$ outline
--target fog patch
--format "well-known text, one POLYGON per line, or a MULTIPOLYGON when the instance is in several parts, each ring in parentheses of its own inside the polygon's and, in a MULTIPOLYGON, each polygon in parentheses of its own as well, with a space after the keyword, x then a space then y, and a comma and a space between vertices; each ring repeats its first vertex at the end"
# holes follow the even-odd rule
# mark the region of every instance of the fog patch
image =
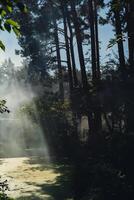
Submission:
POLYGON ((0 94, 1 98, 6 100, 6 104, 8 108, 10 111, 10 113, 6 113, 0 114, 0 157, 5 157, 28 156, 43 156, 47 158, 47 160, 49 160, 49 156, 47 142, 45 139, 45 134, 44 134, 41 126, 39 121, 38 112, 36 108, 36 105, 34 105, 34 111, 36 118, 36 122, 33 122, 30 118, 27 113, 19 114, 18 115, 18 111, 22 105, 24 105, 30 103, 34 98, 36 96, 32 90, 30 84, 26 84, 23 82, 19 82, 16 77, 14 72, 13 74, 12 72, 12 76, 5 81, 0 85, 0 94))

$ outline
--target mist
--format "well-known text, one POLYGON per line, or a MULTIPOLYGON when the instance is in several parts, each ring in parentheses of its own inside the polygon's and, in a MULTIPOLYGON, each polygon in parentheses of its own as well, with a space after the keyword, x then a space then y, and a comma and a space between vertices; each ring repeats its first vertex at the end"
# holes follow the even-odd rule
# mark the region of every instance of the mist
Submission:
MULTIPOLYGON (((41 126, 39 121, 38 112, 36 108, 36 105, 34 103, 34 114, 36 117, 36 122, 33 121, 27 113, 21 112, 21 108, 23 108, 26 104, 30 104, 30 102, 33 102, 36 95, 32 90, 32 88, 30 84, 22 80, 19 81, 16 76, 17 72, 15 69, 14 65, 12 64, 11 60, 7 61, 6 60, 6 65, 8 65, 8 74, 6 74, 6 69, 4 72, 4 77, 0 85, 0 89, 1 99, 4 99, 6 101, 6 105, 10 111, 10 113, 4 113, 0 114, 0 156, 2 157, 35 156, 45 156, 47 160, 49 160, 49 156, 47 143, 41 126)), ((3 64, 3 67, 2 65, 0 70, 5 69, 3 64)))

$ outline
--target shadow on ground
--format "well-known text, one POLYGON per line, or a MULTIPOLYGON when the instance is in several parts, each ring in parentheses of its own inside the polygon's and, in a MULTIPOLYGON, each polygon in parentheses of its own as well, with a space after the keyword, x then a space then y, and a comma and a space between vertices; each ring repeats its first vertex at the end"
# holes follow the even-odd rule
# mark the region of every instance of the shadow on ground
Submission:
POLYGON ((72 187, 70 179, 70 171, 66 172, 65 174, 65 172, 60 175, 62 176, 57 177, 56 182, 52 184, 45 184, 47 183, 43 184, 37 185, 41 190, 40 189, 41 194, 45 194, 44 193, 49 195, 53 198, 51 199, 58 200, 64 200, 71 199, 72 197, 72 187))
POLYGON ((15 200, 43 200, 43 199, 34 195, 30 195, 32 196, 24 197, 20 197, 15 200))
POLYGON ((36 159, 37 158, 32 158, 28 161, 31 166, 31 169, 33 172, 37 170, 42 171, 51 169, 55 171, 54 172, 59 174, 61 175, 57 176, 54 182, 50 182, 48 181, 41 184, 30 182, 29 182, 26 184, 33 185, 38 188, 30 197, 30 194, 27 194, 27 196, 17 198, 17 200, 45 200, 71 200, 73 195, 72 177, 72 167, 68 164, 64 164, 60 162, 60 164, 57 162, 52 163, 54 164, 50 164, 44 163, 44 160, 40 158, 36 159), (39 164, 39 166, 36 166, 36 164, 39 164))

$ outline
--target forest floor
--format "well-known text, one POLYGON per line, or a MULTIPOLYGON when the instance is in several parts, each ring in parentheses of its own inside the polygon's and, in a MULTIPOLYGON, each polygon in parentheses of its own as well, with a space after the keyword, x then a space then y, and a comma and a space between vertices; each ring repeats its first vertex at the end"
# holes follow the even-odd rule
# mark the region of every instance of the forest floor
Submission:
POLYGON ((2 180, 7 180, 9 185, 9 191, 7 192, 8 196, 18 200, 25 200, 29 199, 36 200, 71 200, 72 195, 71 192, 70 171, 70 166, 68 165, 53 163, 55 164, 44 162, 46 161, 42 158, 32 157, 31 158, 25 157, 22 157, 18 158, 8 158, 0 159, 0 175, 2 178, 2 180))

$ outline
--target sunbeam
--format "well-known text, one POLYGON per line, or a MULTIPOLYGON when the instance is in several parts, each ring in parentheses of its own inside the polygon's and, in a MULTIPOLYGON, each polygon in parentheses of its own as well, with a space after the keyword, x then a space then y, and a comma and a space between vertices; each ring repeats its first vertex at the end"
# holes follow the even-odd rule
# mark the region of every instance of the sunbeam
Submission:
POLYGON ((1 149, 1 156, 9 157, 12 156, 44 156, 48 162, 49 160, 49 153, 47 143, 41 126, 39 122, 38 113, 37 108, 36 110, 36 105, 34 105, 34 114, 36 117, 36 122, 38 123, 33 122, 27 114, 28 113, 23 113, 18 114, 18 112, 21 106, 27 104, 31 102, 35 96, 29 84, 22 84, 18 82, 16 78, 14 72, 14 76, 9 79, 9 81, 0 86, 1 95, 7 102, 7 104, 6 104, 10 111, 10 113, 1 114, 0 119, 0 127, 1 149))

